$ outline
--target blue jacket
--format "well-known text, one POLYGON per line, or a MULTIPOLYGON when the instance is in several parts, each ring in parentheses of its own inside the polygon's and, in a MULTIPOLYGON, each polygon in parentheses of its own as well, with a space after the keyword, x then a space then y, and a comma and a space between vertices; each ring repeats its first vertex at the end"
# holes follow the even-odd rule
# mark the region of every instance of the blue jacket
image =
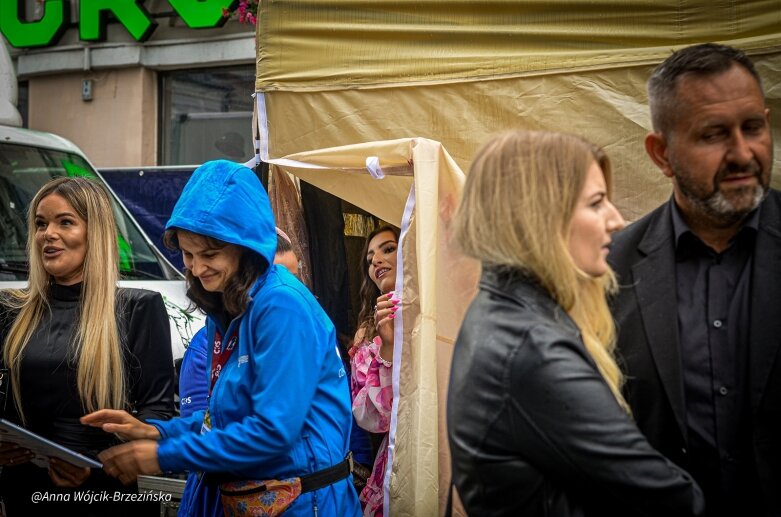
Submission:
POLYGON ((202 327, 192 338, 187 349, 184 354, 179 377, 180 413, 181 417, 187 417, 195 411, 205 409, 207 403, 209 383, 210 357, 211 346, 207 341, 207 327, 202 327))
MULTIPOLYGON (((211 347, 207 340, 207 330, 204 325, 193 337, 184 355, 179 378, 180 412, 181 417, 187 417, 194 412, 206 408, 209 384, 210 355, 211 347)), ((221 515, 222 507, 218 488, 207 484, 198 472, 189 472, 177 513, 178 517, 194 517, 217 516, 221 515)))
MULTIPOLYGON (((174 472, 191 471, 227 473, 242 479, 281 479, 308 474, 340 463, 348 452, 351 421, 351 408, 346 372, 339 354, 333 325, 312 294, 282 266, 272 265, 276 246, 276 232, 268 198, 255 174, 245 167, 228 161, 212 161, 198 168, 186 185, 166 227, 187 230, 251 249, 261 255, 270 265, 250 290, 250 302, 245 312, 220 331, 226 339, 238 330, 238 345, 223 368, 209 400, 212 430, 201 433, 204 411, 197 411, 188 417, 152 422, 160 431, 158 458, 161 470, 174 472)), ((301 495, 285 514, 291 516, 318 515, 340 517, 361 514, 357 496, 350 477, 316 491, 301 495)), ((207 314, 207 343, 212 343, 219 320, 207 314)))

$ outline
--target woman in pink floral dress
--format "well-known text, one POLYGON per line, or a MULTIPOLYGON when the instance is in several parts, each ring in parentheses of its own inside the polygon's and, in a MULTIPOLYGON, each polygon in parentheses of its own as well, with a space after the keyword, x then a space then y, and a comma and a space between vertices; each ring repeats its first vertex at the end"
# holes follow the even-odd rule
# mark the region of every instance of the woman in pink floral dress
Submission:
POLYGON ((365 517, 383 517, 383 484, 387 460, 387 444, 393 393, 392 388, 392 366, 394 339, 393 332, 395 314, 400 300, 394 294, 399 233, 395 227, 383 226, 373 231, 367 238, 363 256, 367 259, 361 289, 361 308, 358 319, 358 329, 350 352, 352 369, 351 388, 353 399, 353 414, 359 426, 373 433, 386 433, 379 450, 370 476, 359 497, 365 517))

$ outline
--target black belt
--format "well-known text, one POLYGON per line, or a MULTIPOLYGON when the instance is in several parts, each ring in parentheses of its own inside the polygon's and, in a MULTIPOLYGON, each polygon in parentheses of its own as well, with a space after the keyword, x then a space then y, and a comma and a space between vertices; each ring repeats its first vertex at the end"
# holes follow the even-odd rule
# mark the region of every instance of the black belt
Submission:
MULTIPOLYGON (((305 493, 321 489, 347 477, 353 472, 353 463, 352 452, 350 451, 342 462, 327 468, 308 474, 299 477, 302 489, 301 493, 305 493)), ((238 480, 235 477, 216 474, 206 474, 208 484, 218 484, 238 480)), ((265 485, 246 490, 247 493, 261 492, 265 491, 265 485)), ((241 495, 244 491, 232 492, 233 495, 241 495)))
POLYGON ((349 476, 353 470, 353 464, 352 453, 351 450, 343 461, 328 468, 309 474, 300 477, 302 493, 306 493, 320 489, 343 479, 349 476))

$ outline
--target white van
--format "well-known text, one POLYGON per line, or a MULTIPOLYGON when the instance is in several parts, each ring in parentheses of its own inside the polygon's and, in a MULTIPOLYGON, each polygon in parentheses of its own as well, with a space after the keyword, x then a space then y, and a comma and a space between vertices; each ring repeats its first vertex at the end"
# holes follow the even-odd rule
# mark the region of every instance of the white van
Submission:
POLYGON ((5 43, 0 37, 0 289, 23 287, 27 280, 27 256, 26 252, 27 230, 26 217, 29 204, 38 190, 49 180, 58 176, 87 176, 101 183, 111 194, 117 224, 121 280, 121 286, 143 288, 160 292, 165 300, 171 325, 173 359, 181 358, 192 336, 203 324, 204 316, 200 313, 188 313, 189 302, 186 297, 184 277, 159 251, 144 233, 126 208, 85 156, 83 152, 71 142, 54 134, 29 130, 21 128, 22 119, 16 107, 17 95, 16 75, 5 43))
POLYGON ((165 300, 171 324, 173 359, 181 358, 190 339, 203 323, 203 316, 199 313, 186 313, 189 303, 186 297, 184 277, 155 247, 104 180, 78 148, 68 140, 53 134, 0 125, 0 288, 25 286, 27 278, 27 230, 26 217, 29 204, 36 193, 47 181, 58 176, 87 176, 101 183, 111 194, 117 226, 121 281, 122 286, 144 288, 160 292, 165 300))
MULTIPOLYGON (((27 238, 27 213, 30 203, 40 187, 53 178, 59 176, 86 176, 102 184, 110 194, 117 226, 120 263, 121 286, 141 288, 161 292, 169 315, 173 357, 175 361, 181 358, 194 333, 204 325, 204 315, 199 312, 189 313, 184 277, 153 244, 117 196, 92 165, 81 150, 71 142, 57 135, 20 128, 21 118, 16 108, 16 78, 5 44, 0 37, 0 288, 18 288, 27 285, 28 269, 26 246, 27 238)), ((155 476, 144 476, 139 481, 139 488, 171 494, 171 499, 160 503, 160 515, 175 515, 185 482, 181 479, 155 476)))

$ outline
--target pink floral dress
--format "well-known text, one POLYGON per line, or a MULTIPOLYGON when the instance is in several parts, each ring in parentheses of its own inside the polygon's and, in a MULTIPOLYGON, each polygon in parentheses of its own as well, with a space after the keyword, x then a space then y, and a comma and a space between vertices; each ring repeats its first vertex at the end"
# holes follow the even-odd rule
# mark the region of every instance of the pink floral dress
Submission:
MULTIPOLYGON (((379 352, 382 342, 378 335, 372 342, 365 341, 350 350, 352 371, 351 380, 351 392, 353 397, 352 412, 359 426, 368 431, 374 433, 387 433, 389 428, 393 394, 392 389, 392 363, 381 358, 379 352)), ((386 434, 381 445, 370 476, 359 497, 365 517, 383 517, 383 482, 388 453, 387 448, 388 436, 386 434)))

